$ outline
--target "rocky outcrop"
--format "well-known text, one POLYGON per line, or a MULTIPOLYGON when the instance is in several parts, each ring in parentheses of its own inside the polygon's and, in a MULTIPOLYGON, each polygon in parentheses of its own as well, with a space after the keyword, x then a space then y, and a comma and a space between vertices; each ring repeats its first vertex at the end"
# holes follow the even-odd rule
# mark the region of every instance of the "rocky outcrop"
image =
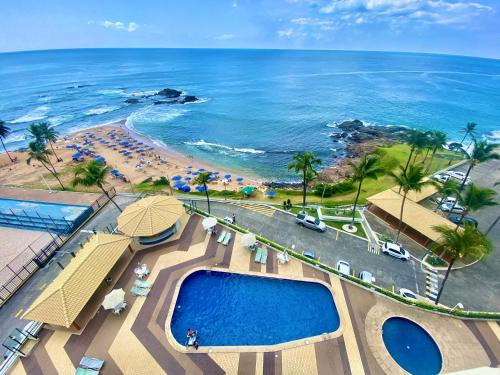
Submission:
POLYGON ((177 98, 181 96, 182 94, 182 92, 178 90, 167 88, 166 88, 157 92, 156 95, 161 96, 168 98, 177 98))
POLYGON ((167 104, 184 104, 194 102, 195 102, 199 99, 197 97, 188 95, 190 96, 185 96, 172 100, 157 100, 153 102, 154 105, 167 104))
POLYGON ((129 98, 124 101, 124 102, 128 104, 137 104, 142 102, 139 99, 135 98, 129 98))

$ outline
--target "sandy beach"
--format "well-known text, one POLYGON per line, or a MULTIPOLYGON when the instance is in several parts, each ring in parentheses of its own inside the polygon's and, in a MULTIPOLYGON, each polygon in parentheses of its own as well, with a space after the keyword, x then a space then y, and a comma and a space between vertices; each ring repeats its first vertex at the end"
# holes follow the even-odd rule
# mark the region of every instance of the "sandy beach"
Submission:
MULTIPOLYGON (((62 136, 54 145, 55 151, 63 161, 57 163, 55 156, 50 156, 55 168, 59 172, 64 183, 69 183, 72 176, 71 167, 81 162, 73 160, 72 156, 79 151, 75 148, 68 148, 73 145, 87 149, 91 153, 82 156, 81 161, 90 160, 94 155, 103 157, 108 165, 119 172, 125 178, 117 178, 110 175, 107 181, 119 191, 129 191, 132 184, 138 184, 150 178, 157 179, 164 176, 170 179, 175 176, 181 176, 181 181, 187 184, 193 191, 195 186, 192 182, 199 170, 218 171, 220 178, 210 183, 209 188, 213 190, 237 190, 246 185, 251 185, 261 189, 265 189, 261 181, 248 178, 229 170, 193 159, 168 147, 157 144, 150 138, 134 132, 125 126, 124 121, 120 121, 62 136), (129 142, 130 146, 122 147, 121 142, 129 142), (232 176, 228 179, 222 178, 227 174, 232 176), (237 177, 242 177, 243 181, 237 181, 237 177)), ((31 165, 27 164, 28 153, 24 151, 11 152, 11 156, 18 158, 16 162, 11 163, 5 153, 0 155, 0 185, 58 188, 57 182, 39 162, 32 161, 31 165)))

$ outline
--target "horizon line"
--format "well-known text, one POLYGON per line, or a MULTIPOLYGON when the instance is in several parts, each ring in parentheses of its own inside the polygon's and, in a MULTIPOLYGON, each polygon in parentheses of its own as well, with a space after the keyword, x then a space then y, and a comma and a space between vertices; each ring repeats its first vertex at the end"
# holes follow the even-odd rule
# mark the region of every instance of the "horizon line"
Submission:
POLYGON ((480 56, 455 54, 451 53, 424 52, 412 51, 380 50, 367 50, 345 49, 320 49, 298 48, 274 48, 250 47, 246 48, 238 47, 76 47, 72 48, 63 48, 41 49, 24 50, 0 51, 0 55, 27 53, 45 52, 66 51, 91 50, 142 50, 140 49, 147 50, 245 50, 278 51, 288 51, 333 52, 359 52, 382 53, 397 53, 404 54, 427 55, 445 56, 471 58, 500 61, 500 58, 480 56))

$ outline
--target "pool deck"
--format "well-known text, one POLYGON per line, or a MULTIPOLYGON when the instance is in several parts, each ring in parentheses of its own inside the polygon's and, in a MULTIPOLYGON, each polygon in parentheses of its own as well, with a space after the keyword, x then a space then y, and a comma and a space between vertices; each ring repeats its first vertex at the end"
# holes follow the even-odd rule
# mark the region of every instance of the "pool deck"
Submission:
POLYGON ((441 351, 443 359, 443 373, 481 367, 498 367, 500 362, 500 327, 498 322, 464 321, 415 310, 384 298, 295 260, 291 260, 288 264, 278 264, 275 252, 270 251, 266 265, 255 263, 252 254, 240 245, 240 234, 233 232, 233 238, 227 247, 216 243, 217 238, 208 236, 201 226, 202 218, 193 214, 177 240, 138 252, 116 285, 127 292, 126 298, 129 306, 119 317, 101 309, 80 335, 72 335, 68 332, 43 330, 40 341, 29 356, 20 360, 11 374, 72 374, 83 355, 99 358, 106 361, 101 374, 270 374, 274 375, 287 374, 401 374, 405 373, 390 357, 382 342, 381 327, 386 318, 392 316, 404 316, 422 325, 434 339, 441 351), (189 272, 199 267, 212 267, 232 271, 310 280, 315 279, 331 288, 341 320, 341 331, 339 335, 318 340, 301 340, 283 348, 270 350, 246 347, 242 350, 235 348, 228 352, 219 352, 202 348, 183 353, 167 337, 169 314, 180 280, 189 272), (154 284, 148 297, 133 297, 129 292, 135 278, 133 271, 139 261, 145 263, 152 269, 148 280, 154 284))
POLYGON ((56 203, 74 205, 91 205, 102 194, 61 191, 54 191, 51 193, 46 190, 29 189, 12 187, 0 186, 0 198, 4 198, 22 200, 26 200, 56 203))

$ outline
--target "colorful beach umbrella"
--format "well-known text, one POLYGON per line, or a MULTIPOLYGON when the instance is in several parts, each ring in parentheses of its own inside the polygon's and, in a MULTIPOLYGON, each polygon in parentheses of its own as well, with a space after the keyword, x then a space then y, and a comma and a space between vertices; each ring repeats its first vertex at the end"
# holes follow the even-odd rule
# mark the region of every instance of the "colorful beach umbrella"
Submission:
POLYGON ((206 190, 205 186, 198 185, 200 186, 196 186, 195 189, 199 192, 205 192, 207 189, 206 190))
POLYGON ((238 177, 237 176, 236 181, 240 182, 244 180, 244 178, 240 176, 241 177, 238 177))
POLYGON ((227 174, 223 176, 225 177, 223 178, 227 179, 230 179, 231 178, 231 174, 227 174))
POLYGON ((256 188, 252 186, 246 186, 241 189, 244 195, 249 196, 254 193, 254 192, 256 188))
POLYGON ((186 186, 183 186, 182 191, 186 193, 188 193, 192 190, 191 189, 188 185, 184 185, 186 186))
POLYGON ((182 178, 182 176, 178 175, 176 175, 172 177, 171 180, 174 181, 180 181, 182 178))
POLYGON ((172 186, 177 189, 181 189, 186 185, 182 182, 178 182, 172 186))

